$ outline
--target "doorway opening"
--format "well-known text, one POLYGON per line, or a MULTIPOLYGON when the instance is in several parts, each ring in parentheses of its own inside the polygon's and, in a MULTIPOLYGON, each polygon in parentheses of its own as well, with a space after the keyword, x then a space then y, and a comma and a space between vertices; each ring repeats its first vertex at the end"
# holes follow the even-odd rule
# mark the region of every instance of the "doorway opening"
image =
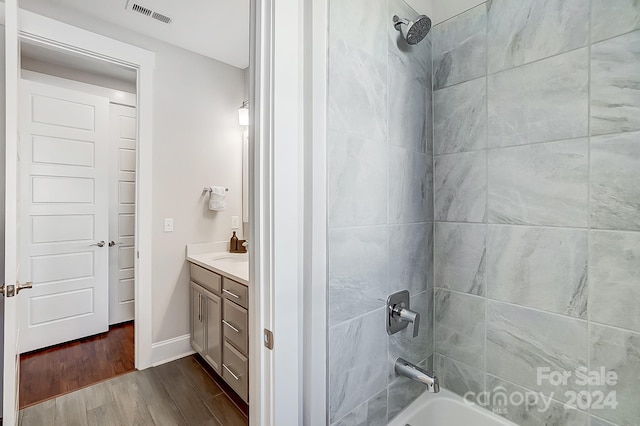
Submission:
POLYGON ((136 70, 35 42, 21 40, 20 106, 21 172, 19 189, 22 201, 20 239, 20 254, 30 281, 34 283, 34 290, 20 300, 20 351, 21 355, 20 408, 135 370, 134 320, 135 316, 135 264, 137 129, 136 70))

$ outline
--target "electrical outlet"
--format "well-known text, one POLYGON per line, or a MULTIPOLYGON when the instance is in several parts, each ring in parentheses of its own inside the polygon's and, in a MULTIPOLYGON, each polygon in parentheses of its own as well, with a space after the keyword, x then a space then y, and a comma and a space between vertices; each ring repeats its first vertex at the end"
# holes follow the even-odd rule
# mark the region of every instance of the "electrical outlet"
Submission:
POLYGON ((231 216, 231 228, 234 229, 239 229, 239 216, 231 216))
POLYGON ((173 218, 164 218, 164 232, 173 232, 174 228, 174 225, 173 218))

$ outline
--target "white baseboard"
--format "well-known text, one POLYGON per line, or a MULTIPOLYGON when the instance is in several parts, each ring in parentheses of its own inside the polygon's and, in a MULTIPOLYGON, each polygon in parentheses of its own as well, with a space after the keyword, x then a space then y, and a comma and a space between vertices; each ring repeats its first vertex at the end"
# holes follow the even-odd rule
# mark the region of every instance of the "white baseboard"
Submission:
POLYGON ((152 366, 157 366, 195 353, 190 344, 190 334, 184 335, 152 344, 152 366))

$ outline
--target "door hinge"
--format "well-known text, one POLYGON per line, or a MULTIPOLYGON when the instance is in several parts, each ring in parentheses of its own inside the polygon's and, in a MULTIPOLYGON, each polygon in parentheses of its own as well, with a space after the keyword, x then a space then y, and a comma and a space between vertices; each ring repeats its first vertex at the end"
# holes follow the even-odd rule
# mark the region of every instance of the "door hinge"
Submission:
POLYGON ((269 330, 268 329, 264 329, 264 346, 270 350, 273 350, 274 344, 274 337, 273 333, 269 330))

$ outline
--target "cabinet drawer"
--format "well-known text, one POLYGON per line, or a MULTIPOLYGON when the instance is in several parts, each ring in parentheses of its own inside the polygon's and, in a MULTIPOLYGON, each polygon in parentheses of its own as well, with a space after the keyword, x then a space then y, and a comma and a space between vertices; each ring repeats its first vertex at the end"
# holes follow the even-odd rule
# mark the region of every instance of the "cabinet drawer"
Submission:
POLYGON ((194 264, 190 264, 190 270, 191 280, 199 284, 204 287, 208 290, 213 292, 219 295, 221 292, 221 276, 213 272, 194 264))
POLYGON ((222 376, 225 380, 244 401, 248 403, 248 391, 249 387, 248 378, 248 359, 227 342, 225 341, 223 351, 223 361, 222 376))
POLYGON ((248 287, 224 277, 223 276, 222 287, 222 292, 224 297, 245 308, 248 308, 248 287))
POLYGON ((223 305, 223 336, 237 348, 241 352, 246 355, 248 352, 248 311, 225 298, 223 305))

